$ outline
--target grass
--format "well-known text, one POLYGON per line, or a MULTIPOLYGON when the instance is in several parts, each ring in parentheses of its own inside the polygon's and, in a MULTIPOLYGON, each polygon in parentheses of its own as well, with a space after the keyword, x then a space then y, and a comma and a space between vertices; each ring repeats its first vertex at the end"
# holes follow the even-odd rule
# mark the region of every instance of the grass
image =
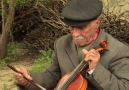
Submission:
MULTIPOLYGON (((0 59, 0 69, 3 69, 4 67, 4 63, 12 62, 17 60, 19 57, 17 53, 18 53, 18 50, 25 48, 25 45, 21 43, 9 42, 9 44, 7 46, 7 55, 4 59, 0 59)), ((19 53, 20 53, 20 52, 19 51, 19 53)))
POLYGON ((44 51, 46 50, 41 50, 40 52, 42 55, 42 57, 38 58, 34 63, 30 71, 36 72, 40 72, 45 70, 49 65, 51 62, 51 56, 52 50, 44 51))
POLYGON ((7 62, 11 62, 17 60, 18 59, 17 52, 18 54, 18 50, 25 48, 25 45, 21 43, 17 43, 11 42, 7 45, 7 55, 4 59, 0 60, 1 61, 7 62))
MULTIPOLYGON (((4 67, 4 63, 12 62, 17 60, 19 56, 18 55, 19 52, 20 54, 22 53, 17 51, 26 47, 25 46, 25 45, 21 43, 18 43, 10 42, 7 47, 7 52, 8 52, 7 56, 3 59, 0 60, 0 69, 3 69, 4 67)), ((42 50, 38 51, 40 52, 42 56, 36 60, 35 61, 31 69, 31 71, 36 72, 44 71, 44 69, 48 67, 48 66, 51 62, 51 58, 52 50, 46 50, 48 51, 42 50)))
MULTIPOLYGON (((51 58, 52 50, 46 50, 48 51, 42 50, 40 51, 39 51, 41 55, 41 57, 40 57, 36 60, 35 61, 30 69, 30 71, 35 72, 39 72, 43 71, 48 67, 51 62, 51 58)), ((3 58, 5 59, 0 60, 0 70, 6 69, 5 70, 8 68, 2 63, 6 63, 16 61, 18 59, 17 50, 20 49, 25 48, 25 46, 23 44, 19 43, 9 43, 8 48, 8 53, 7 57, 3 58)), ((11 77, 7 79, 7 83, 2 84, 1 86, 1 90, 11 90, 16 87, 14 78, 11 77)), ((4 75, 1 76, 0 74, 0 78, 4 77, 2 76, 4 75)))

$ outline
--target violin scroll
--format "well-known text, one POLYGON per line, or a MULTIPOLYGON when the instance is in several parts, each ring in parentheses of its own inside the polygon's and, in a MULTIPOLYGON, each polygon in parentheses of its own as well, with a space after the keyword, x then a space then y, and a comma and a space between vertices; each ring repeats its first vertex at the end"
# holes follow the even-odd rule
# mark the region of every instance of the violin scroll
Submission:
POLYGON ((101 42, 100 40, 100 44, 101 48, 97 48, 96 51, 100 52, 100 54, 104 53, 104 50, 105 52, 108 48, 108 44, 106 40, 102 40, 101 42))

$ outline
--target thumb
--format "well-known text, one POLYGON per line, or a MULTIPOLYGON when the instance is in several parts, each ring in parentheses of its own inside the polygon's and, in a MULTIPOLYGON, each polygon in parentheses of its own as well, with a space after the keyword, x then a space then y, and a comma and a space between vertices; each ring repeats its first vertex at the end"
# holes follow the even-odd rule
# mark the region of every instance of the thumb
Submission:
POLYGON ((87 55, 88 51, 85 49, 83 49, 82 52, 87 55))

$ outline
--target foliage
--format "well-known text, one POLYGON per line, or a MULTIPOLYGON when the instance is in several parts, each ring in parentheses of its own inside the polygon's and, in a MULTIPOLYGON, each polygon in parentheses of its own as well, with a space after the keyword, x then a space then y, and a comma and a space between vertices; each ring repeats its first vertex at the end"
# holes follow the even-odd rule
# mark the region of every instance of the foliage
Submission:
POLYGON ((29 0, 16 0, 17 5, 27 5, 29 2, 29 0))
MULTIPOLYGON (((62 21, 63 17, 62 19, 61 12, 62 8, 64 5, 68 0, 38 0, 38 1, 34 3, 35 4, 29 7, 18 7, 16 10, 16 15, 14 27, 15 27, 14 30, 15 32, 13 33, 15 40, 23 40, 23 41, 27 46, 29 50, 34 51, 38 51, 42 49, 44 50, 48 50, 49 48, 53 49, 54 43, 55 40, 63 35, 67 34, 68 32, 68 28, 62 21)), ((129 26, 127 22, 128 18, 126 18, 125 13, 123 13, 124 15, 118 16, 117 15, 117 14, 113 12, 113 9, 110 13, 110 7, 106 7, 106 9, 104 13, 103 14, 104 18, 102 21, 102 29, 104 29, 108 32, 114 36, 118 39, 125 42, 129 43, 129 35, 128 30, 129 26), (124 20, 120 18, 124 18, 125 16, 125 19, 124 20)), ((129 16, 127 12, 127 16, 127 17, 129 16)), ((121 13, 120 11, 119 14, 121 13)))
MULTIPOLYGON (((30 0, 16 0, 16 4, 14 5, 19 6, 24 6, 29 4, 30 0)), ((9 5, 10 1, 10 0, 6 0, 6 1, 9 5)))
POLYGON ((66 26, 62 21, 61 13, 62 7, 63 7, 66 0, 41 0, 37 1, 36 3, 36 0, 32 6, 24 7, 20 7, 16 8, 15 17, 16 15, 14 22, 14 33, 13 33, 15 40, 21 41, 22 40, 27 45, 30 50, 38 51, 42 49, 44 50, 48 50, 49 48, 53 49, 53 45, 55 40, 56 39, 65 34, 67 34, 67 30, 66 26))
POLYGON ((8 54, 4 59, 0 60, 1 64, 3 62, 9 62, 14 61, 18 59, 18 55, 20 52, 18 51, 22 49, 26 47, 25 46, 23 43, 9 42, 9 44, 7 46, 7 52, 8 54))
POLYGON ((40 72, 45 70, 51 62, 51 58, 52 50, 49 49, 48 51, 42 50, 38 51, 42 54, 40 55, 44 55, 42 56, 35 61, 32 68, 31 67, 31 71, 36 72, 40 72))
MULTIPOLYGON (((55 40, 63 35, 67 34, 67 27, 64 23, 63 25, 61 13, 62 8, 64 5, 68 0, 17 0, 17 3, 23 3, 20 5, 28 4, 33 1, 32 5, 25 7, 27 6, 16 7, 15 17, 14 22, 14 29, 13 31, 14 39, 18 41, 24 40, 23 41, 31 51, 38 51, 42 49, 44 50, 48 50, 49 48, 53 49, 53 45, 55 40)), ((127 21, 128 20, 129 20, 127 17, 129 16, 129 12, 127 12, 127 15, 125 16, 126 13, 123 13, 124 15, 119 15, 119 17, 116 13, 112 13, 116 10, 110 8, 108 4, 105 8, 105 12, 103 13, 104 17, 104 18, 102 21, 102 25, 101 27, 118 39, 121 41, 125 41, 125 42, 129 43, 129 30, 128 32, 129 25, 127 21), (124 20, 120 18, 124 18, 125 17, 125 19, 124 20)), ((114 3, 113 4, 113 6, 116 6, 114 3)), ((121 14, 121 11, 118 13, 121 14)), ((109 1, 111 0, 107 0, 105 1, 109 1)), ((113 7, 111 8, 115 8, 117 7, 113 7)), ((127 2, 126 4, 128 4, 127 2)), ((118 7, 120 7, 119 5, 118 7)))
POLYGON ((15 81, 12 77, 7 81, 11 83, 11 84, 10 88, 7 83, 2 84, 2 86, 1 90, 12 90, 12 88, 16 87, 15 81))

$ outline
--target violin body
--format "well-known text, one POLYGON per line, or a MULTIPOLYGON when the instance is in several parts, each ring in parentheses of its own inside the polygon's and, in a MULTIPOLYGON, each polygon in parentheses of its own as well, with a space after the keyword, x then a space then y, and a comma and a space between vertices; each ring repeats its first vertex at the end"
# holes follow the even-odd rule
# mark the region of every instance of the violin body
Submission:
MULTIPOLYGON (((67 87, 65 87, 67 88, 63 90, 86 90, 87 86, 87 80, 83 78, 83 76, 79 73, 74 79, 72 83, 71 81, 71 84, 67 87)), ((67 78, 68 78, 71 73, 68 73, 64 75, 59 82, 57 86, 54 90, 59 90, 59 86, 60 87, 62 83, 64 83, 67 78)))

